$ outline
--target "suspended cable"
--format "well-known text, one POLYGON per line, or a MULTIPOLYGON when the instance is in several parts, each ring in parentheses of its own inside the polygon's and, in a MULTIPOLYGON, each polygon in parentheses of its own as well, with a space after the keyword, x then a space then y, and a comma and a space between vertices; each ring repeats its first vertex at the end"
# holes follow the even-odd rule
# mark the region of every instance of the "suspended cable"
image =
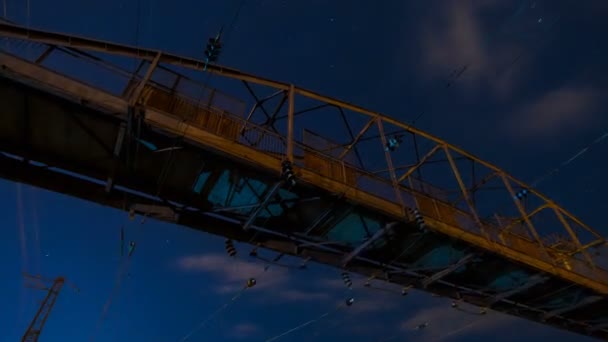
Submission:
MULTIPOLYGON (((229 308, 241 295, 245 290, 256 285, 258 277, 269 270, 270 265, 283 266, 277 263, 284 255, 284 253, 278 254, 273 260, 269 260, 259 257, 257 251, 257 246, 249 253, 249 256, 254 257, 259 260, 266 261, 262 271, 247 280, 246 285, 233 297, 226 303, 204 320, 192 331, 183 338, 182 342, 204 327, 207 323, 229 308)), ((230 258, 239 259, 237 250, 232 239, 226 239, 224 245, 226 253, 230 258)), ((251 245, 257 235, 256 231, 252 236, 247 243, 251 245)), ((285 177, 284 181, 289 181, 290 177, 285 177)), ((304 268, 304 262, 299 268, 304 268)), ((270 217, 266 218, 267 223, 270 217)))
POLYGON ((348 298, 345 302, 341 303, 331 310, 326 312, 318 317, 314 319, 305 322, 280 334, 265 340, 265 342, 272 342, 301 329, 317 322, 346 306, 351 306, 354 302, 354 298, 348 298))
POLYGON ((458 333, 475 325, 482 321, 484 317, 480 317, 480 318, 475 319, 461 327, 459 327, 450 331, 446 332, 445 334, 441 335, 435 339, 438 341, 442 340, 448 337, 458 333))
MULTIPOLYGON (((246 290, 254 287, 257 283, 257 279, 258 275, 247 279, 244 286, 227 302, 202 321, 191 331, 183 337, 180 341, 185 341, 207 325, 206 324, 218 316, 226 310, 236 302, 246 290)), ((231 258, 237 259, 238 253, 234 245, 234 242, 230 239, 226 239, 224 247, 227 254, 231 258)), ((268 268, 266 266, 263 271, 266 272, 268 268)), ((258 273, 260 274, 263 272, 258 273)))
POLYGON ((115 297, 117 297, 122 287, 125 278, 128 274, 131 264, 131 259, 136 247, 135 241, 130 241, 127 248, 126 257, 124 251, 125 246, 124 241, 124 230, 121 226, 120 235, 120 243, 121 249, 120 253, 121 259, 116 273, 113 287, 104 305, 97 321, 95 329, 89 338, 91 342, 95 341, 95 336, 99 333, 115 297))
POLYGON ((600 136, 580 150, 571 157, 560 164, 555 168, 549 171, 545 174, 533 181, 531 185, 533 187, 537 186, 541 182, 547 179, 553 175, 557 173, 564 167, 568 165, 589 151, 590 148, 600 143, 608 137, 608 132, 605 132, 600 136))
POLYGON ((91 342, 95 341, 95 336, 99 333, 115 297, 117 297, 120 290, 122 286, 125 276, 128 272, 130 265, 130 258, 122 260, 118 270, 116 272, 114 284, 109 296, 103 306, 102 311, 98 319, 93 333, 90 338, 91 342))
POLYGON ((37 198, 37 193, 35 188, 29 188, 30 195, 29 198, 29 203, 31 208, 31 212, 32 226, 34 235, 33 239, 34 244, 33 247, 35 255, 34 260, 34 269, 38 275, 41 272, 40 268, 42 253, 40 242, 40 229, 38 216, 37 198))
POLYGON ((137 0, 136 9, 136 20, 135 39, 135 47, 139 47, 139 38, 141 22, 141 0, 137 0))
POLYGON ((16 210, 17 217, 17 222, 20 242, 22 263, 22 271, 27 273, 29 265, 29 255, 27 245, 27 237, 25 225, 24 205, 23 196, 23 188, 21 183, 16 183, 16 193, 17 211, 16 210))
MULTIPOLYGON (((136 9, 136 21, 134 45, 136 48, 139 47, 139 39, 141 20, 141 0, 137 0, 136 9)), ((139 154, 140 148, 140 144, 136 144, 135 149, 135 156, 133 162, 133 169, 136 169, 137 163, 137 157, 139 154)), ((133 63, 134 73, 138 73, 137 61, 134 58, 133 63)), ((141 131, 141 126, 140 121, 138 121, 137 135, 138 137, 141 131)), ((135 75, 137 76, 133 79, 137 79, 139 75, 135 75)))
MULTIPOLYGON (((159 196, 160 192, 168 174, 168 171, 173 163, 174 152, 179 144, 183 143, 184 138, 190 125, 188 121, 198 114, 201 101, 207 89, 208 82, 210 81, 212 75, 211 73, 207 73, 204 78, 201 93, 194 108, 194 113, 191 113, 190 117, 183 119, 184 129, 175 139, 168 156, 161 170, 161 172, 157 181, 157 192, 156 196, 159 196)), ((218 34, 210 39, 208 46, 205 52, 207 56, 205 66, 203 71, 206 71, 207 63, 217 61, 222 44, 221 41, 221 36, 224 31, 224 26, 222 26, 218 34)), ((237 21, 241 9, 244 3, 244 0, 240 0, 240 1, 233 18, 226 30, 226 35, 227 37, 223 44, 225 45, 232 30, 237 21)))
MULTIPOLYGON (((27 272, 29 267, 29 259, 27 247, 27 240, 25 228, 25 220, 23 199, 22 184, 20 183, 15 183, 16 187, 16 217, 18 234, 20 243, 21 259, 21 269, 23 273, 27 272)), ((19 307, 19 317, 21 318, 24 313, 24 308, 26 299, 25 294, 22 290, 21 293, 19 307)))
MULTIPOLYGON (((96 335, 99 333, 115 297, 117 296, 121 289, 125 277, 128 276, 131 263, 131 257, 134 251, 136 245, 135 241, 129 241, 127 256, 124 256, 125 241, 124 240, 124 225, 120 231, 120 252, 121 260, 115 276, 114 285, 103 307, 94 331, 90 338, 90 342, 94 341, 96 335)), ((136 9, 135 32, 134 43, 136 47, 139 46, 141 19, 141 0, 137 0, 136 9)), ((127 150, 127 162, 129 163, 130 157, 133 157, 133 165, 135 165, 137 156, 139 151, 139 143, 135 148, 135 156, 132 156, 127 150)), ((123 209, 126 210, 128 200, 126 191, 123 196, 123 209)), ((142 225, 145 221, 143 219, 141 223, 142 225)))
MULTIPOLYGON (((406 253, 420 241, 424 236, 422 232, 415 240, 402 249, 400 253, 394 258, 385 265, 389 265, 393 263, 406 253)), ((370 278, 368 278, 364 284, 366 288, 379 291, 394 292, 388 289, 372 287, 371 280, 375 278, 379 275, 379 272, 375 272, 370 278)), ((344 271, 341 274, 344 285, 350 290, 352 290, 353 283, 348 272, 344 271)), ((402 288, 401 295, 404 296, 408 294, 408 291, 411 287, 411 285, 402 288)), ((354 301, 354 297, 349 297, 346 302, 348 306, 352 305, 354 301), (350 304, 348 304, 350 300, 350 304)), ((313 321, 315 322, 326 316, 323 316, 313 321)))
POLYGON ((225 310, 235 302, 244 292, 246 290, 256 285, 256 281, 255 278, 249 278, 246 283, 245 286, 232 297, 229 302, 226 303, 208 317, 202 321, 190 332, 180 339, 181 342, 188 340, 189 338, 201 329, 210 321, 215 317, 225 310))
MULTIPOLYGON (((232 306, 241 296, 246 290, 253 287, 257 284, 257 280, 263 273, 267 272, 271 265, 281 266, 277 265, 277 261, 285 255, 281 253, 276 256, 273 260, 266 260, 263 269, 252 277, 248 278, 244 287, 239 291, 227 302, 200 323, 189 333, 183 337, 181 341, 185 341, 201 329, 205 327, 208 323, 232 306)), ((234 246, 234 242, 230 239, 226 239, 224 246, 226 252, 229 257, 236 259, 238 259, 238 252, 234 246)), ((250 252, 250 256, 257 257, 257 248, 255 248, 250 252)), ((351 305, 353 301, 352 301, 347 305, 351 305)))
POLYGON ((525 201, 530 193, 530 188, 536 188, 539 184, 548 179, 552 176, 558 173, 561 169, 570 164, 582 156, 590 150, 593 146, 597 145, 603 141, 608 137, 608 132, 606 132, 584 147, 572 156, 564 161, 556 167, 550 170, 535 180, 531 183, 529 188, 524 188, 516 192, 514 199, 521 201, 525 201))

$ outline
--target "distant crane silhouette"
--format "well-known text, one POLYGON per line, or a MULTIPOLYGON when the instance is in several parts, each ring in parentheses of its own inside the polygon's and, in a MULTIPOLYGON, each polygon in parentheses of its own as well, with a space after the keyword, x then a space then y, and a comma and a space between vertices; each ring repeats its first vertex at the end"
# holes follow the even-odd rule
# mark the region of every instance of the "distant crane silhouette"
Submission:
POLYGON ((53 280, 47 279, 39 275, 32 275, 24 273, 24 277, 33 281, 34 283, 25 286, 47 291, 47 294, 41 304, 34 317, 23 336, 20 342, 33 342, 38 341, 39 337, 51 311, 61 290, 66 283, 72 287, 78 292, 80 290, 72 284, 67 282, 64 277, 58 277, 53 280), (52 283, 50 287, 49 287, 42 282, 52 283))

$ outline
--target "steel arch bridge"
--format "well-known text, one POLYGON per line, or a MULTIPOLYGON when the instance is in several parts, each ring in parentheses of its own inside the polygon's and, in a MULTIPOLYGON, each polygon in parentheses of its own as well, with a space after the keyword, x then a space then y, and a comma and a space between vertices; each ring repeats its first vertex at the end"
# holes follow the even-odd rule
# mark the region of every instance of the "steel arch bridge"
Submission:
POLYGON ((411 287, 593 337, 608 339, 608 272, 597 264, 597 250, 607 243, 604 238, 559 205, 497 167, 434 136, 385 115, 282 82, 266 79, 229 68, 174 54, 0 23, 0 101, 3 110, 0 125, 0 177, 25 183, 260 246, 286 254, 305 257, 383 281, 411 287), (197 82, 187 75, 188 69, 217 75, 213 82, 225 84, 247 102, 197 82), (282 162, 291 161, 297 184, 291 188, 284 182, 282 162), (391 138, 401 140, 394 152, 387 148, 391 138), (140 64, 135 73, 125 69, 135 61, 140 64), (173 141, 182 135, 185 142, 176 149, 173 141), (229 87, 230 80, 245 87, 229 87), (260 98, 260 90, 271 95, 260 98))

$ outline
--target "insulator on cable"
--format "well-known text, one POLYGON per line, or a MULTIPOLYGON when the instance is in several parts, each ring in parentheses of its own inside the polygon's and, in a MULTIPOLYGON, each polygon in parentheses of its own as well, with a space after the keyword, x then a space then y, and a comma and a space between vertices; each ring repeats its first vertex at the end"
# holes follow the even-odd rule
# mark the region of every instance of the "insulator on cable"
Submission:
POLYGON ((416 330, 420 330, 425 328, 429 326, 429 322, 424 322, 426 323, 418 324, 420 325, 416 326, 416 330))
POLYGON ((225 247, 227 254, 231 257, 235 257, 237 254, 236 247, 235 249, 234 244, 232 240, 228 239, 225 242, 225 247))
POLYGON ((129 218, 130 220, 134 220, 135 218, 135 212, 134 208, 130 208, 129 213, 129 218))
POLYGON ((129 243, 128 254, 129 257, 133 254, 136 244, 134 241, 130 241, 129 243))
POLYGON ((255 286, 257 283, 256 279, 254 278, 249 278, 247 281, 246 286, 247 288, 251 288, 255 286))
POLYGON ((216 62, 218 58, 221 51, 222 45, 219 39, 219 37, 211 37, 208 41, 205 52, 206 59, 210 62, 216 62))
POLYGON ((395 229, 391 227, 387 228, 386 227, 386 232, 385 236, 386 240, 390 241, 395 239, 396 235, 395 229))
POLYGON ((411 209, 411 211, 414 217, 416 224, 420 230, 426 230, 426 224, 423 217, 420 213, 418 209, 414 208, 415 209, 411 209))
POLYGON ((353 287, 352 286, 352 281, 349 274, 347 272, 343 272, 342 275, 343 281, 345 285, 349 288, 353 287))
POLYGON ((346 299, 345 303, 347 306, 351 306, 354 302, 354 298, 350 297, 351 298, 346 299))
POLYGON ((527 189, 523 189, 521 190, 515 194, 514 198, 518 200, 522 200, 526 198, 528 194, 528 190, 527 189))
POLYGON ((293 174, 292 163, 288 160, 284 160, 282 163, 282 173, 281 175, 284 181, 285 181, 292 187, 296 185, 296 181, 294 173, 293 174))
POLYGON ((385 150, 385 151, 389 152, 388 151, 392 152, 396 150, 402 142, 402 140, 401 135, 396 135, 389 138, 388 139, 386 143, 385 150))

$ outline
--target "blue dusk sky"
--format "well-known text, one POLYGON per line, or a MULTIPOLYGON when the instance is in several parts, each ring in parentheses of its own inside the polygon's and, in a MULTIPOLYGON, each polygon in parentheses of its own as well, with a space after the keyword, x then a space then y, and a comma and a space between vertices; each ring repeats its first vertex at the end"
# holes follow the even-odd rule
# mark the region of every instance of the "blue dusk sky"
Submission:
MULTIPOLYGON (((237 22, 227 31, 220 63, 240 70, 304 87, 409 121, 424 113, 415 125, 500 166, 521 180, 531 182, 572 156, 608 130, 608 51, 606 47, 608 4, 605 0, 562 1, 452 0, 399 1, 325 0, 244 0, 237 22), (448 75, 466 64, 468 69, 448 88, 444 87, 448 75)), ((0 341, 19 341, 45 292, 25 287, 21 272, 65 277, 81 290, 64 287, 42 333, 41 341, 178 341, 233 298, 249 277, 256 276, 257 283, 190 337, 189 341, 263 341, 331 311, 339 303, 352 295, 356 304, 281 338, 285 341, 513 341, 588 341, 586 338, 494 312, 482 317, 451 309, 450 301, 417 291, 404 298, 399 293, 362 288, 363 279, 352 275, 356 286, 349 293, 342 283, 339 270, 312 263, 306 270, 271 267, 264 273, 264 263, 249 260, 250 246, 238 244, 239 259, 226 256, 223 238, 154 220, 129 221, 127 213, 12 182, 0 181, 0 328, 0 341), (138 244, 127 267, 119 254, 121 226, 127 240, 138 244), (416 331, 415 326, 429 321, 429 327, 416 331)), ((3 0, 2 15, 19 24, 203 58, 205 41, 230 22, 240 1, 150 0, 3 0)), ((607 144, 600 142, 537 187, 600 232, 608 236, 604 213, 608 210, 607 144)), ((298 259, 285 259, 297 266, 298 259)), ((263 251, 271 259, 275 254, 263 251)))

